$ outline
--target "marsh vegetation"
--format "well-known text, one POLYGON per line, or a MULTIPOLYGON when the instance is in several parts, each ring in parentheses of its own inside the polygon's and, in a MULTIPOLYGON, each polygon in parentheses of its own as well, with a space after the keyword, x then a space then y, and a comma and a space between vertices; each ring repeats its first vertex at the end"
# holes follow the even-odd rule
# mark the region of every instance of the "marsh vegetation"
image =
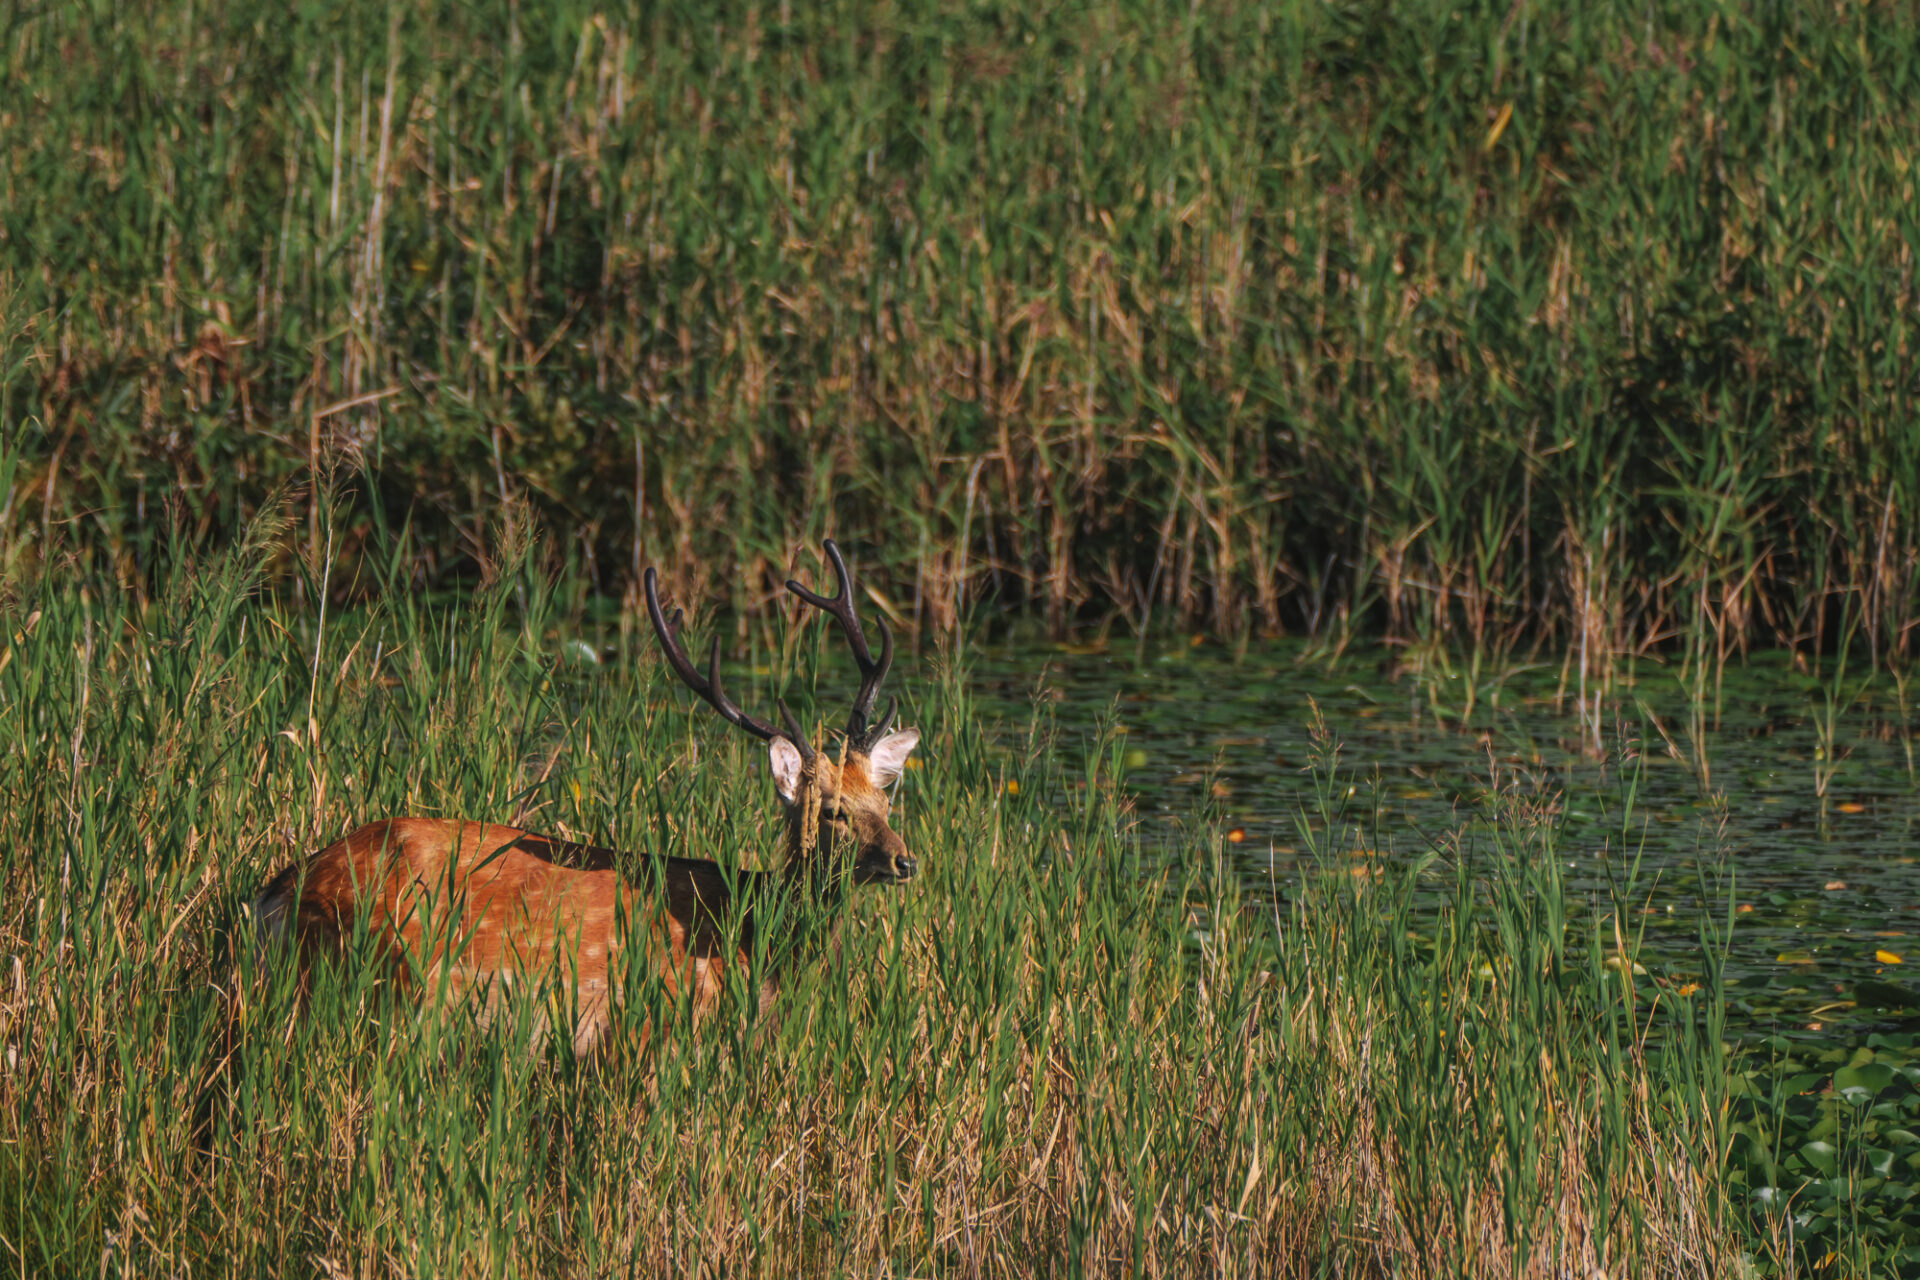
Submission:
POLYGON ((1635 977, 1625 913, 1570 910, 1552 816, 1520 797, 1492 806, 1483 837, 1364 882, 1349 875, 1344 852, 1360 825, 1330 739, 1322 736, 1313 829, 1326 866, 1281 885, 1247 883, 1208 823, 1147 834, 1115 782, 1125 748, 1111 734, 1069 775, 1045 713, 990 734, 956 659, 907 710, 924 731, 924 767, 907 774, 896 823, 923 862, 909 889, 855 899, 842 946, 796 984, 780 1017, 756 1025, 753 1002, 676 1034, 671 1000, 631 1011, 669 1033, 588 1059, 527 1049, 534 1014, 481 1027, 384 998, 374 966, 320 969, 303 1011, 293 972, 259 963, 239 911, 271 871, 371 814, 482 815, 651 855, 771 857, 779 832, 756 751, 689 715, 639 629, 596 629, 565 613, 523 559, 458 605, 408 598, 321 618, 256 590, 265 542, 198 566, 149 603, 54 582, 20 601, 0 664, 6 922, 4 1240, 31 1275, 190 1270, 195 1274, 1133 1273, 1561 1275, 1571 1266, 1645 1275, 1727 1275, 1741 1238, 1722 1175, 1728 1080, 1719 1015, 1721 926, 1703 912, 1700 981, 1684 994, 1635 977))
MULTIPOLYGON (((0 18, 0 949, 0 1263, 26 1274, 1384 1274, 1887 1275, 1917 1266, 1914 995, 1902 974, 1915 788, 1911 675, 1920 559, 1913 260, 1920 23, 1901 6, 1663 5, 595 5, 54 3, 0 18), (692 717, 648 649, 638 575, 655 564, 767 698, 843 686, 841 660, 774 606, 802 548, 831 534, 856 551, 865 597, 912 649, 924 765, 904 778, 897 812, 923 871, 907 891, 861 899, 779 1019, 725 1018, 590 1059, 527 1051, 539 1010, 486 1027, 410 1011, 349 965, 307 994, 247 945, 239 908, 277 868, 381 814, 504 820, 649 856, 776 858, 777 819, 755 756, 692 717)), ((633 1009, 668 1027, 677 1011, 642 990, 633 1009)))
POLYGON ((821 5, 335 4, 268 13, 178 1, 124 8, 62 2, 14 12, 1 30, 0 120, 14 142, 0 157, 0 415, 18 438, 5 508, 13 554, 53 562, 73 550, 123 578, 151 573, 176 525, 233 533, 270 491, 344 450, 370 463, 369 511, 341 532, 349 565, 383 520, 414 538, 410 585, 470 579, 474 539, 502 497, 524 494, 543 510, 588 584, 617 595, 650 562, 704 600, 725 592, 743 617, 779 585, 788 545, 831 533, 872 549, 866 571, 904 617, 942 631, 981 603, 1031 608, 1052 628, 1185 622, 1222 634, 1384 635, 1424 655, 1575 651, 1593 683, 1624 653, 1684 650, 1713 667, 1755 645, 1823 649, 1854 636, 1875 659, 1911 656, 1920 520, 1913 305, 1920 26, 1901 5, 1664 4, 821 5))

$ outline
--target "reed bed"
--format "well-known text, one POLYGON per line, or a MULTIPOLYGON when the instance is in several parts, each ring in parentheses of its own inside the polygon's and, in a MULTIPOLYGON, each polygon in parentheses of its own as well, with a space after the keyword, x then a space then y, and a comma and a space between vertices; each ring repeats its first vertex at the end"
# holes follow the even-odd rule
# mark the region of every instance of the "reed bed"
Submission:
MULTIPOLYGON (((1400 877, 1351 854, 1378 845, 1323 734, 1319 801, 1301 820, 1320 872, 1259 891, 1224 866, 1204 814, 1172 837, 1144 835, 1116 786, 1118 739, 1070 776, 1044 717, 987 733, 951 660, 905 690, 926 738, 895 823, 921 858, 922 878, 854 900, 840 946, 758 1026, 741 1007, 695 1031, 642 1001, 613 1050, 590 1060, 528 1046, 538 1007, 480 1029, 459 1009, 418 1011, 390 1000, 363 967, 321 970, 303 1007, 285 958, 254 947, 240 908, 275 869, 370 817, 397 812, 513 821, 634 851, 762 861, 777 840, 759 753, 687 708, 630 618, 592 623, 566 607, 526 542, 497 551, 492 578, 462 602, 425 603, 399 590, 360 610, 324 612, 262 589, 272 572, 306 536, 282 520, 211 559, 186 557, 144 598, 104 580, 23 586, 0 616, 0 958, 0 1269, 29 1276, 1069 1275, 1698 1276, 1737 1275, 1748 1227, 1725 1198, 1727 1075, 1719 1024, 1723 930, 1706 920, 1697 988, 1634 973, 1631 882, 1597 912, 1566 893, 1554 811, 1516 788, 1400 877), (643 1013, 665 1032, 632 1043, 643 1013)), ((790 696, 831 698, 845 674, 812 628, 790 696)))
POLYGON ((345 456, 371 477, 347 558, 384 525, 412 530, 411 585, 471 581, 476 536, 504 498, 526 496, 560 529, 584 579, 617 595, 645 561, 747 608, 776 591, 786 548, 830 530, 876 549, 868 572, 901 617, 943 631, 984 600, 1028 610, 1056 631, 1111 623, 1388 636, 1425 656, 1550 646, 1602 680, 1622 654, 1669 650, 1716 666, 1757 643, 1817 654, 1858 641, 1876 662, 1910 656, 1920 567, 1920 435, 1914 425, 1914 138, 1920 134, 1920 24, 1910 6, 1746 3, 888 4, 343 3, 263 12, 182 0, 113 7, 62 0, 14 9, 0 25, 0 305, 1 523, 9 556, 151 584, 174 529, 231 535, 276 488, 345 456))

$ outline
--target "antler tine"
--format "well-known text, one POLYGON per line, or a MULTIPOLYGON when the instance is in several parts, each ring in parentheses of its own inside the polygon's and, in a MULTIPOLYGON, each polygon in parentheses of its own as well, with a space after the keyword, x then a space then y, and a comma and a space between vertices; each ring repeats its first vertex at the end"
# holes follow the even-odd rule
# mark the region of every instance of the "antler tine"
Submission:
POLYGON ((786 734, 805 759, 811 759, 815 754, 806 732, 783 699, 776 699, 776 706, 780 713, 786 728, 786 734))
POLYGON ((893 658, 893 637, 884 618, 879 619, 882 642, 881 656, 876 662, 866 639, 854 603, 850 574, 840 551, 832 539, 826 539, 823 547, 837 578, 836 592, 831 598, 812 591, 796 580, 789 579, 786 587, 804 601, 830 615, 838 621, 853 653, 861 674, 861 683, 848 719, 847 735, 850 740, 864 744, 879 736, 892 721, 892 709, 878 729, 869 730, 867 722, 880 686, 890 668, 893 658))
POLYGON ((643 577, 644 592, 650 616, 665 657, 682 682, 712 706, 723 718, 763 741, 777 736, 788 736, 805 756, 809 752, 804 733, 798 732, 791 716, 787 716, 788 731, 780 730, 746 713, 724 694, 720 673, 720 642, 716 637, 710 652, 707 676, 703 678, 695 668, 679 635, 685 614, 677 607, 669 618, 659 603, 656 570, 649 566, 643 577))
POLYGON ((841 624, 863 672, 872 665, 872 656, 853 606, 850 573, 836 544, 829 538, 824 541, 825 552, 837 578, 836 592, 831 598, 813 591, 794 579, 787 580, 787 588, 806 602, 836 618, 841 624))

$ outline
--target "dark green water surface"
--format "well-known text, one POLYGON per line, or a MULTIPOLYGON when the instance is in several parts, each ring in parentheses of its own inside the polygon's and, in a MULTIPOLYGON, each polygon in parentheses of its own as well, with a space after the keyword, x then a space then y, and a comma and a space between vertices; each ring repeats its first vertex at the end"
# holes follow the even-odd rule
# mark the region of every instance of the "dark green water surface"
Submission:
POLYGON ((1671 673, 1645 667, 1601 706, 1598 749, 1570 691, 1559 697, 1560 667, 1524 669, 1482 685, 1468 715, 1462 677, 1388 676, 1380 663, 1349 660, 1333 669, 1297 664, 1298 649, 1256 648, 1239 662, 1209 649, 1165 648, 1139 662, 1128 644, 1113 651, 983 651, 973 658, 977 686, 990 707, 1021 726, 1036 695, 1051 704, 1063 750, 1082 750, 1108 719, 1124 730, 1125 783, 1148 823, 1207 812, 1223 831, 1241 833, 1231 850, 1253 882, 1296 878, 1302 812, 1311 808, 1310 734, 1315 704, 1341 749, 1341 778, 1367 811, 1377 808, 1377 854, 1412 858, 1471 822, 1494 788, 1523 791, 1560 808, 1569 885, 1602 898, 1638 853, 1650 955, 1686 970, 1703 891, 1724 902, 1729 880, 1739 909, 1728 976, 1741 985, 1776 988, 1765 1023, 1848 1022, 1851 1011, 1831 1008, 1862 979, 1900 980, 1904 969, 1875 954, 1904 955, 1920 927, 1920 761, 1911 754, 1916 723, 1898 707, 1896 689, 1847 684, 1828 748, 1822 736, 1830 682, 1766 661, 1728 672, 1696 742, 1686 692, 1671 673), (1628 772, 1634 773, 1633 814, 1626 814, 1628 772))
POLYGON ((1145 646, 979 648, 968 660, 987 712, 1023 734, 1038 698, 1059 724, 1058 749, 1083 754, 1109 724, 1123 736, 1117 750, 1149 840, 1156 824, 1214 826, 1255 892, 1289 892, 1310 860, 1301 826, 1315 802, 1311 731, 1316 707, 1339 748, 1339 790, 1363 828, 1341 853, 1360 875, 1370 862, 1408 861, 1484 821, 1495 790, 1517 794, 1557 814, 1568 888, 1604 910, 1630 873, 1641 944, 1636 957, 1656 981, 1678 985, 1700 975, 1699 910, 1733 911, 1727 978, 1729 1028, 1743 1063, 1733 1157, 1756 1208, 1788 1201, 1803 1243, 1898 1258, 1920 1245, 1920 1054, 1905 989, 1920 984, 1920 782, 1915 749, 1920 689, 1762 655, 1698 685, 1671 666, 1643 662, 1579 714, 1577 669, 1557 663, 1486 675, 1394 674, 1392 654, 1350 655, 1329 665, 1284 642, 1253 646, 1242 656, 1183 641, 1145 646))

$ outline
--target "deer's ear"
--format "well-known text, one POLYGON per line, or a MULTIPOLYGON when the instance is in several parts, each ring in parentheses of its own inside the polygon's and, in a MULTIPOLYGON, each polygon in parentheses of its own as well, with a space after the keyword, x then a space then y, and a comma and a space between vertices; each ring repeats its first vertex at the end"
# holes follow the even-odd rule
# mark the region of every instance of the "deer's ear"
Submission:
POLYGON ((919 734, 917 729, 908 728, 890 734, 874 745, 869 752, 870 777, 874 785, 883 788, 890 786, 898 777, 909 755, 918 742, 919 734))
POLYGON ((803 767, 803 759, 797 747, 784 736, 776 735, 769 740, 770 763, 777 791, 784 803, 791 804, 795 802, 803 767))

